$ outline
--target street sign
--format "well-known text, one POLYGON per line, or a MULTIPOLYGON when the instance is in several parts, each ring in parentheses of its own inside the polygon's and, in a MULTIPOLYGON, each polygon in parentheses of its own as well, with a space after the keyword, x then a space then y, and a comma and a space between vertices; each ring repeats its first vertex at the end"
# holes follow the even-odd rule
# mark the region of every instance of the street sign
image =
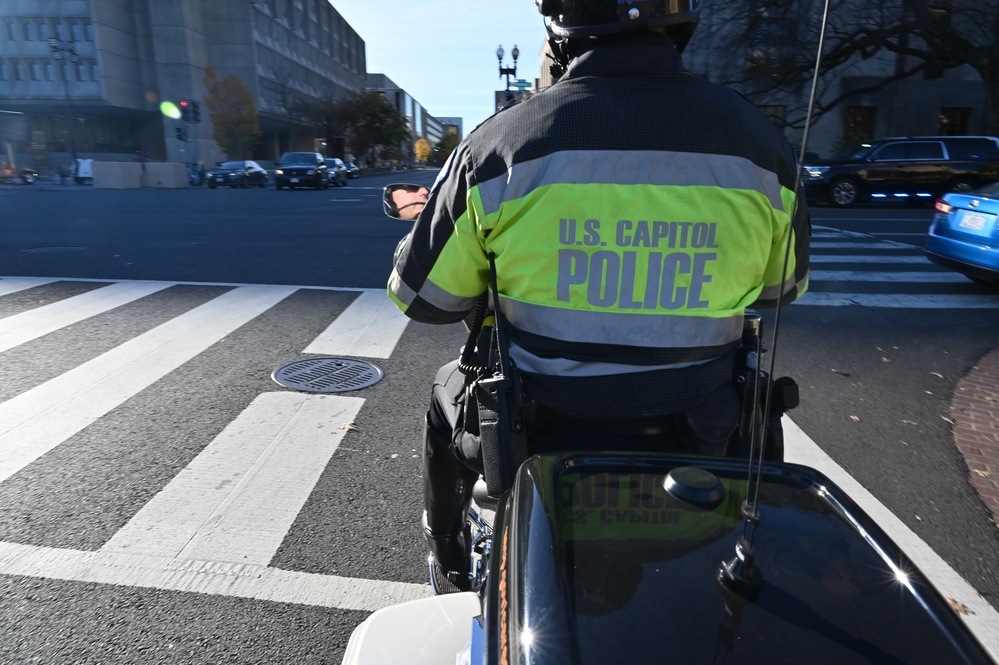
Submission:
POLYGON ((527 80, 518 79, 512 83, 513 86, 522 91, 530 88, 533 84, 527 80))

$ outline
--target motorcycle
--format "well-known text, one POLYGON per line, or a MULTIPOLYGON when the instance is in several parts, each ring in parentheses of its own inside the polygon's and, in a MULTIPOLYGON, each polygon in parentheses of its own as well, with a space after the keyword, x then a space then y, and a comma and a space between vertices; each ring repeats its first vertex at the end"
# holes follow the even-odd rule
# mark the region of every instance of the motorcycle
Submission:
MULTIPOLYGON (((797 387, 789 377, 772 380, 762 366, 762 319, 747 312, 735 384, 741 402, 740 421, 725 457, 632 453, 571 453, 534 455, 518 464, 510 403, 497 406, 498 436, 482 436, 485 472, 467 519, 472 532, 470 591, 445 594, 431 571, 432 597, 378 610, 358 626, 348 642, 344 665, 467 663, 474 665, 675 661, 683 663, 936 663, 995 664, 989 655, 943 596, 888 535, 833 482, 814 468, 783 462, 782 415, 797 405, 797 387)), ((385 212, 398 219, 408 219, 405 196, 426 191, 414 185, 390 185, 385 192, 385 212)), ((479 398, 489 400, 489 388, 511 384, 501 354, 477 380, 487 387, 479 398)), ((493 341, 502 350, 502 317, 497 314, 493 341)), ((490 393, 497 405, 514 394, 501 390, 490 393)))
POLYGON ((20 171, 20 175, 22 182, 26 185, 31 185, 35 183, 38 178, 38 173, 33 169, 29 168, 25 168, 20 171))

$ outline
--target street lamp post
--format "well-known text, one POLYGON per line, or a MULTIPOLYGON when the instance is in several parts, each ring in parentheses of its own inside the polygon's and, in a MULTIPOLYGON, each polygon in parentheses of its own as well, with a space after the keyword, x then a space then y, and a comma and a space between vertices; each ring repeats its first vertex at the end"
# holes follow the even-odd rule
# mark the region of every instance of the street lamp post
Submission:
POLYGON ((517 72, 516 67, 520 52, 516 45, 514 47, 512 52, 513 62, 513 68, 503 67, 503 58, 505 52, 501 44, 497 49, 496 53, 499 64, 499 77, 502 78, 505 74, 506 78, 506 90, 510 91, 510 75, 516 77, 517 72))
POLYGON ((75 42, 71 40, 64 42, 60 39, 53 37, 48 40, 52 58, 59 63, 64 89, 67 112, 67 125, 70 151, 73 164, 76 165, 75 132, 73 123, 71 98, 69 94, 68 77, 65 67, 61 61, 65 60, 69 63, 76 64, 81 59, 75 50, 75 42))

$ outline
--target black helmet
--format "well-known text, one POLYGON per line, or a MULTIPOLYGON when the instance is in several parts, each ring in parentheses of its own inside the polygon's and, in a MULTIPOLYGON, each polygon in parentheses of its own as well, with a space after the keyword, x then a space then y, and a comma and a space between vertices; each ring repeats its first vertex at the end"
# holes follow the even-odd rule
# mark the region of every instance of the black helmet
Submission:
POLYGON ((571 39, 603 36, 658 27, 666 27, 678 50, 682 52, 698 24, 702 0, 535 0, 540 13, 545 16, 546 26, 551 36, 560 41, 571 39))

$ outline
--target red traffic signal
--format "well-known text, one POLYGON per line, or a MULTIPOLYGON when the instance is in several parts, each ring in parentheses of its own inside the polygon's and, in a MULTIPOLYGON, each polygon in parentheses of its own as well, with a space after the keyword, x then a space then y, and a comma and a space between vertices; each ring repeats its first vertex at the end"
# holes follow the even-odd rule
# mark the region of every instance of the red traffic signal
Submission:
POLYGON ((183 122, 191 122, 191 101, 184 99, 179 102, 179 106, 181 111, 181 118, 183 122))

